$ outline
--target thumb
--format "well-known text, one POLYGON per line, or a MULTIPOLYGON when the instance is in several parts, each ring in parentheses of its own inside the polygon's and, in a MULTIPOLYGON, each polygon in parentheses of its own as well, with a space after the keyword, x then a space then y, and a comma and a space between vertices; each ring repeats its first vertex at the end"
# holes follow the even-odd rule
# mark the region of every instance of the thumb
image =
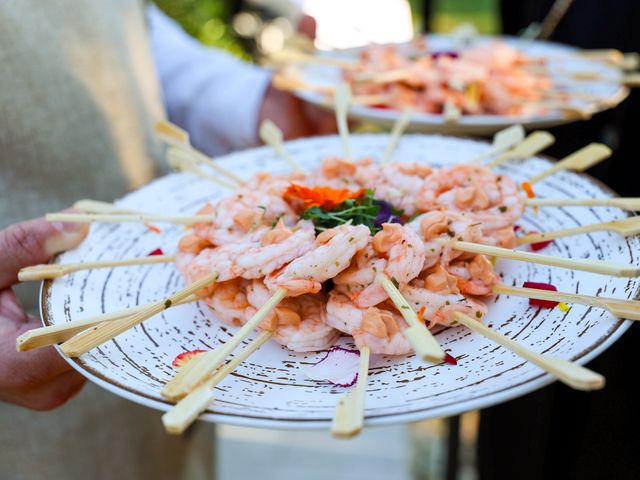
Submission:
POLYGON ((20 269, 24 267, 47 262, 56 254, 75 247, 84 239, 88 230, 88 224, 49 222, 41 218, 16 224, 0 231, 0 290, 10 287, 17 282, 17 275, 20 269))

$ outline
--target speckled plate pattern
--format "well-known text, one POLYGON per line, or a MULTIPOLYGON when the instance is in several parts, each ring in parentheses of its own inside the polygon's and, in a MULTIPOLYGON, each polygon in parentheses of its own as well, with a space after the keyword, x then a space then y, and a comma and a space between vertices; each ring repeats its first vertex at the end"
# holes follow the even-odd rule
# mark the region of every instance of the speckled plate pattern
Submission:
MULTIPOLYGON (((608 81, 581 81, 573 80, 558 72, 584 73, 593 72, 608 80, 619 78, 621 74, 617 69, 603 62, 582 58, 558 58, 558 54, 564 54, 579 51, 572 47, 556 43, 539 41, 526 41, 513 37, 499 37, 524 52, 533 56, 548 57, 548 66, 552 74, 552 78, 562 83, 566 91, 580 95, 582 97, 595 95, 607 100, 589 110, 593 113, 614 107, 624 100, 628 94, 628 89, 617 83, 608 81)), ((545 128, 575 121, 576 117, 557 110, 550 110, 548 113, 524 116, 492 115, 465 115, 455 122, 445 122, 442 115, 416 112, 412 115, 409 127, 411 131, 417 132, 459 135, 488 135, 515 123, 520 123, 528 129, 545 128)), ((296 66, 304 82, 324 86, 335 86, 341 82, 341 73, 338 68, 324 65, 308 64, 296 66)), ((393 124, 400 115, 398 110, 374 108, 361 105, 353 105, 350 111, 350 117, 387 127, 393 124)), ((430 48, 435 51, 455 50, 455 44, 452 38, 447 35, 427 35, 430 48)), ((324 105, 325 99, 322 94, 301 90, 295 93, 304 100, 319 105, 324 105)), ((323 52, 322 55, 343 59, 356 59, 359 48, 335 52, 323 52)), ((572 102, 572 106, 583 108, 588 105, 583 99, 572 102)), ((480 36, 475 41, 485 41, 496 37, 480 36)))
MULTIPOLYGON (((545 386, 554 380, 537 367, 480 336, 461 327, 445 329, 437 334, 437 339, 449 353, 458 358, 458 366, 427 364, 412 356, 400 357, 373 356, 365 411, 367 424, 398 423, 454 414, 499 403, 545 386)), ((203 303, 174 307, 69 363, 95 383, 118 395, 162 411, 171 407, 159 394, 164 383, 175 373, 171 363, 178 354, 188 350, 213 348, 229 339, 234 329, 220 323, 203 303)), ((296 354, 270 341, 216 388, 216 400, 202 418, 209 421, 256 427, 312 428, 329 426, 337 399, 346 390, 307 379, 305 369, 323 357, 325 353, 296 354)), ((630 323, 599 309, 572 304, 569 311, 530 308, 525 298, 499 296, 491 301, 486 323, 532 350, 584 363, 601 353, 627 329, 630 323)), ((42 284, 42 316, 44 325, 55 324, 158 300, 182 288, 183 280, 172 264, 83 271, 42 284)), ((78 249, 61 255, 56 261, 63 263, 140 257, 159 247, 172 254, 184 228, 162 224, 160 235, 139 224, 93 224, 88 237, 78 249)), ((119 206, 152 213, 183 214, 196 212, 204 202, 227 194, 222 188, 187 174, 172 174, 157 180, 117 201, 119 206)), ((554 283, 561 291, 635 299, 640 281, 636 279, 616 278, 499 259, 496 267, 506 284, 522 285, 525 280, 554 283)), ((609 233, 595 233, 556 240, 543 253, 574 258, 602 259, 640 266, 638 238, 624 239, 609 233)), ((418 161, 438 166, 464 161, 487 149, 486 143, 438 136, 406 135, 401 139, 394 158, 403 161, 418 161)), ((623 218, 628 214, 617 209, 602 207, 542 208, 538 215, 529 209, 519 223, 528 230, 546 231, 623 218)), ((535 185, 538 197, 611 197, 611 192, 588 176, 563 172, 535 185)), ((288 167, 265 146, 220 158, 221 164, 246 178, 259 171, 286 172, 288 167)), ((289 142, 285 147, 305 167, 311 168, 326 156, 342 153, 338 137, 321 137, 289 142)), ((351 139, 352 156, 380 158, 389 138, 385 135, 354 135, 351 139)), ((503 166, 502 172, 520 181, 549 167, 549 160, 536 158, 503 166)), ((348 338, 341 338, 340 345, 349 345, 348 338)))

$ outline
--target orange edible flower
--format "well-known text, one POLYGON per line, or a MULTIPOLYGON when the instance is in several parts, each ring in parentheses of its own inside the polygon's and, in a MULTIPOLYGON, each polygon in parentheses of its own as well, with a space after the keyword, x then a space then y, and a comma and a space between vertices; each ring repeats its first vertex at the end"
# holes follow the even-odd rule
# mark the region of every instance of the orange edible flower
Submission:
POLYGON ((346 189, 334 189, 330 187, 318 186, 312 188, 292 183, 287 189, 284 194, 284 198, 288 201, 295 204, 301 203, 305 209, 317 206, 323 209, 333 209, 345 201, 351 199, 359 198, 364 193, 364 189, 353 191, 346 189))
POLYGON ((522 188, 526 193, 528 198, 535 198, 535 194, 532 187, 530 183, 526 182, 522 182, 521 186, 522 188))

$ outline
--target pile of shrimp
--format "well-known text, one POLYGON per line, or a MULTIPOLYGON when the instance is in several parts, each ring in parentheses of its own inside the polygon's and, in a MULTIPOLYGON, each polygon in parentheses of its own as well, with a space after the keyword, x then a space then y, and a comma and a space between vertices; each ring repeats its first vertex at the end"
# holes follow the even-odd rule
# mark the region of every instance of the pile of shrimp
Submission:
POLYGON ((433 169, 423 164, 391 162, 379 167, 367 158, 354 162, 334 157, 325 159, 317 169, 307 174, 272 175, 259 173, 230 196, 204 206, 198 213, 212 215, 213 222, 195 224, 179 243, 177 266, 187 282, 192 283, 213 272, 218 272, 218 282, 198 292, 220 321, 235 326, 243 325, 280 288, 285 288, 289 294, 263 321, 258 328, 272 331, 277 342, 296 352, 320 351, 331 347, 342 334, 350 335, 358 347, 368 345, 374 354, 407 355, 412 349, 402 332, 408 326, 382 287, 374 281, 378 273, 386 274, 429 328, 451 325, 453 313, 459 311, 481 321, 488 309, 481 299, 492 295, 492 287, 498 280, 491 261, 486 256, 456 251, 450 245, 453 239, 511 248, 515 245, 514 224, 524 210, 524 200, 511 179, 494 173, 482 166, 462 165, 433 169), (355 191, 372 189, 376 197, 404 210, 406 223, 383 223, 374 235, 368 226, 346 223, 318 232, 312 222, 301 218, 301 207, 290 202, 284 193, 291 184, 330 187, 355 191))
POLYGON ((345 70, 344 77, 349 82, 353 92, 358 95, 381 95, 388 99, 383 106, 400 109, 410 106, 414 111, 439 114, 444 111, 445 105, 450 104, 463 114, 529 115, 547 112, 546 108, 540 103, 543 99, 543 93, 553 87, 550 77, 527 67, 540 61, 524 54, 508 44, 500 41, 487 41, 457 51, 432 53, 424 49, 409 55, 396 46, 371 46, 361 52, 356 68, 345 70))

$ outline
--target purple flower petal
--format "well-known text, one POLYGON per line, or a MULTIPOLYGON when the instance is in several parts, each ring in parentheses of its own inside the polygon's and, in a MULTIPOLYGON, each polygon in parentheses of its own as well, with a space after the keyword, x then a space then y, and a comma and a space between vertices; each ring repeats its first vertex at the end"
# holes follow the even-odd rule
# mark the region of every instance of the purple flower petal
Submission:
POLYGON ((326 355, 326 356, 313 366, 309 368, 305 372, 310 379, 318 381, 327 381, 335 385, 345 387, 349 387, 355 384, 358 376, 359 359, 360 355, 359 351, 346 349, 339 347, 333 347, 326 355))
POLYGON ((374 222, 374 225, 380 229, 383 223, 398 223, 402 224, 401 220, 394 212, 394 208, 388 201, 376 199, 374 202, 375 204, 381 206, 374 222))
POLYGON ((455 59, 459 57, 458 53, 454 51, 439 51, 431 54, 432 58, 436 59, 440 57, 449 57, 455 59))

